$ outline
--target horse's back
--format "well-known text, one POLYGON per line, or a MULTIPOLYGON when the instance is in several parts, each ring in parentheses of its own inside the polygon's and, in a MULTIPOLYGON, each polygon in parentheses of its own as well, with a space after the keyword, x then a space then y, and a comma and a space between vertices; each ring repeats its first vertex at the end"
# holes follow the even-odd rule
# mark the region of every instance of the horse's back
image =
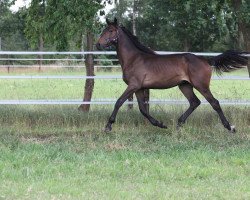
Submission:
POLYGON ((193 54, 187 53, 182 54, 160 55, 149 55, 144 58, 144 71, 145 75, 144 82, 145 87, 153 86, 156 88, 166 88, 173 87, 179 84, 184 81, 191 83, 192 85, 196 85, 201 82, 204 82, 205 85, 209 83, 211 76, 211 68, 205 59, 200 58, 193 54))

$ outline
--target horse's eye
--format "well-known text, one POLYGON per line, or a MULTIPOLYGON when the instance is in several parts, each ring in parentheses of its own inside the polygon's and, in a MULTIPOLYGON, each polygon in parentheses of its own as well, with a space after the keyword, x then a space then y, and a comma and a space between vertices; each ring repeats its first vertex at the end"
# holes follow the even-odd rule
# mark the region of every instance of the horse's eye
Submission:
POLYGON ((114 31, 112 29, 108 31, 111 33, 114 31))

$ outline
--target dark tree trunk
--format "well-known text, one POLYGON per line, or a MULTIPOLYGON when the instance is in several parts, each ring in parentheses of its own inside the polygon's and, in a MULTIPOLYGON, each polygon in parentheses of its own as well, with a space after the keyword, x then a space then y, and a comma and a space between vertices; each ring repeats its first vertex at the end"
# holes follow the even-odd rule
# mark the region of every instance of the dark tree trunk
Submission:
POLYGON ((190 48, 190 43, 188 39, 186 37, 184 40, 183 48, 184 52, 189 52, 190 48))
MULTIPOLYGON (((243 41, 243 45, 242 45, 246 52, 250 53, 250 25, 243 22, 241 22, 241 26, 240 26, 242 34, 243 41)), ((247 69, 248 67, 249 78, 250 76, 250 57, 248 57, 248 64, 247 69)))
MULTIPOLYGON (((94 79, 86 79, 85 85, 84 96, 83 101, 91 101, 92 96, 94 87, 94 79)), ((86 75, 89 76, 94 76, 94 65, 93 54, 89 54, 87 55, 86 56, 85 64, 86 66, 86 75)), ((87 51, 93 51, 93 34, 89 32, 87 32, 87 51)), ((90 104, 81 104, 79 108, 80 111, 87 112, 90 110, 90 104)))
MULTIPOLYGON (((244 47, 246 51, 246 53, 247 51, 249 55, 250 51, 250 25, 244 24, 243 29, 242 27, 242 31, 244 43, 245 44, 244 47)), ((248 67, 249 78, 250 76, 250 57, 248 57, 248 64, 247 69, 248 67)))
POLYGON ((132 21, 132 30, 134 35, 136 36, 136 16, 138 13, 137 14, 138 11, 137 6, 137 2, 136 1, 138 0, 134 0, 133 5, 132 21))
MULTIPOLYGON (((238 22, 237 20, 238 26, 238 39, 237 44, 239 49, 243 49, 247 51, 248 52, 250 52, 250 25, 245 23, 242 19, 238 18, 238 22)), ((240 11, 240 7, 242 6, 242 0, 232 0, 232 2, 236 16, 240 11)), ((250 58, 248 58, 248 68, 249 78, 250 76, 250 58)))

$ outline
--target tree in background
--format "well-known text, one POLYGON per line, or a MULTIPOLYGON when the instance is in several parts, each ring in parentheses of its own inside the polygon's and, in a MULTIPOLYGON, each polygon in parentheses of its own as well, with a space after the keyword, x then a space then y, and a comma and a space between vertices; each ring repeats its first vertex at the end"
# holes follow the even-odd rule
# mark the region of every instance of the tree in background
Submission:
MULTIPOLYGON (((65 51, 70 49, 70 43, 72 40, 76 42, 78 49, 83 50, 83 45, 85 42, 87 51, 93 51, 94 35, 95 31, 97 31, 99 26, 98 17, 98 11, 103 8, 105 3, 110 3, 110 0, 91 0, 93 1, 85 0, 80 1, 76 0, 32 0, 31 4, 28 10, 26 33, 34 48, 39 44, 39 50, 42 50, 44 41, 54 45, 58 51, 65 51)), ((91 101, 94 85, 94 79, 86 79, 83 101, 91 101)), ((94 71, 93 54, 87 54, 85 59, 86 71, 86 76, 94 76, 94 71)), ((82 111, 89 111, 91 105, 83 105, 78 108, 82 111)))
POLYGON ((176 0, 158 1, 148 0, 148 3, 142 11, 142 17, 139 19, 140 25, 144 27, 139 29, 147 31, 140 33, 142 38, 149 38, 149 44, 153 49, 161 50, 188 51, 206 51, 210 49, 222 33, 225 32, 225 22, 221 13, 220 6, 221 6, 219 2, 214 0, 208 1, 198 0, 176 0), (145 27, 145 24, 147 27, 149 23, 152 28, 145 27))
MULTIPOLYGON (((237 34, 238 28, 243 27, 247 27, 246 23, 249 23, 249 8, 250 4, 249 0, 219 0, 221 1, 213 0, 152 0, 138 0, 137 5, 137 14, 136 18, 137 34, 141 41, 150 47, 156 50, 185 51, 223 51, 227 49, 234 49, 238 47, 237 41, 239 37, 237 34), (240 26, 240 21, 244 21, 244 26, 240 26), (238 3, 238 6, 233 5, 238 3)), ((114 14, 118 14, 118 17, 122 18, 122 22, 133 30, 133 15, 131 14, 133 9, 133 0, 123 1, 120 0, 113 12, 114 14)), ((250 31, 245 31, 246 36, 248 32, 250 31)))
MULTIPOLYGON (((46 30, 48 34, 48 38, 55 44, 58 50, 67 50, 69 47, 69 42, 72 38, 76 38, 79 42, 79 48, 81 48, 81 44, 83 44, 83 41, 86 37, 86 51, 93 51, 94 33, 98 30, 99 24, 97 18, 98 11, 104 7, 102 3, 109 3, 109 1, 95 0, 90 1, 88 0, 81 0, 83 1, 73 0, 70 1, 66 0, 47 0, 46 21, 46 30)), ((83 101, 91 101, 93 91, 94 87, 94 79, 86 79, 85 86, 83 101)), ((88 54, 85 59, 86 71, 86 76, 94 76, 94 71, 93 54, 88 54)), ((84 111, 89 111, 90 105, 82 104, 79 108, 79 110, 84 111)))
MULTIPOLYGON (((26 36, 28 39, 32 48, 37 50, 42 51, 44 50, 44 46, 45 30, 45 14, 46 4, 46 0, 32 0, 26 16, 26 26, 25 30, 26 36)), ((41 69, 43 55, 38 55, 39 72, 41 69)))
POLYGON ((21 8, 18 12, 14 13, 10 10, 10 6, 14 3, 13 1, 1 0, 0 1, 0 50, 27 50, 28 48, 28 44, 24 34, 25 20, 26 10, 21 8))
POLYGON ((11 19, 11 11, 9 9, 10 3, 8 1, 0 0, 0 49, 1 51, 3 47, 2 46, 3 37, 4 39, 8 34, 8 33, 11 29, 9 21, 10 23, 11 19))
POLYGON ((26 36, 29 40, 30 44, 33 49, 37 49, 40 51, 42 51, 44 46, 45 24, 45 4, 46 4, 45 0, 32 0, 30 6, 29 6, 26 18, 26 28, 25 30, 26 36))
POLYGON ((242 0, 231 0, 227 3, 231 4, 232 10, 233 14, 234 12, 234 17, 237 24, 237 35, 236 40, 237 38, 237 43, 238 47, 242 49, 247 49, 245 50, 250 51, 250 8, 250 1, 242 0))
MULTIPOLYGON (((234 14, 235 19, 237 26, 236 25, 237 33, 236 39, 237 43, 237 47, 240 49, 243 49, 248 52, 250 52, 250 1, 248 0, 229 0, 229 3, 231 3, 232 10, 234 14)), ((250 78, 250 58, 249 60, 248 68, 249 76, 250 78)))

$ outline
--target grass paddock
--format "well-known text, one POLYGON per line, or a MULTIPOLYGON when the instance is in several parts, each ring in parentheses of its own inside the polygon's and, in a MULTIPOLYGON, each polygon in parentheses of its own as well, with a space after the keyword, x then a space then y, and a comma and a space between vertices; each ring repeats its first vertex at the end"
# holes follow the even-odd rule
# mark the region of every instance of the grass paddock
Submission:
MULTIPOLYGON (((186 124, 177 132, 176 125, 178 117, 187 109, 187 105, 178 106, 156 105, 150 106, 150 111, 153 116, 163 122, 169 128, 161 129, 153 126, 146 122, 140 113, 136 105, 132 111, 127 111, 127 106, 123 106, 119 112, 111 133, 105 134, 103 130, 108 118, 112 112, 113 106, 92 106, 90 113, 82 113, 77 110, 77 106, 29 105, 0 105, 0 199, 127 199, 250 199, 250 106, 222 106, 226 117, 237 129, 237 134, 231 134, 223 127, 214 110, 208 105, 201 105, 188 119, 186 124)), ((84 80, 37 80, 33 79, 17 80, 12 79, 6 80, 1 79, 0 84, 0 99, 81 99, 84 86, 84 80)), ((211 89, 215 97, 219 99, 250 99, 250 81, 227 81, 212 81, 211 89)), ((126 86, 121 80, 95 80, 94 98, 118 98, 126 86)), ((182 95, 177 88, 166 90, 151 91, 151 98, 164 99, 184 99, 182 95)), ((49 71, 47 69, 41 71, 38 75, 80 75, 85 73, 79 70, 58 69, 49 71)), ((37 72, 26 69, 11 71, 8 75, 35 75, 37 72)), ((246 70, 234 72, 237 76, 246 74, 246 70)), ((6 75, 6 71, 0 71, 1 75, 6 75)), ((103 71, 96 74, 105 74, 103 71)))
POLYGON ((250 118, 249 107, 223 106, 225 114, 232 123, 236 125, 238 132, 230 135, 222 126, 216 114, 209 105, 201 105, 193 114, 179 132, 175 128, 178 117, 185 110, 187 106, 150 106, 152 115, 164 122, 169 129, 162 129, 152 126, 142 118, 136 105, 132 111, 127 111, 126 106, 122 108, 117 117, 117 121, 114 125, 112 133, 104 134, 103 129, 113 106, 93 106, 90 113, 83 113, 78 111, 76 106, 0 106, 0 121, 1 125, 0 136, 0 199, 250 199, 250 182, 249 178, 250 168, 250 118))

